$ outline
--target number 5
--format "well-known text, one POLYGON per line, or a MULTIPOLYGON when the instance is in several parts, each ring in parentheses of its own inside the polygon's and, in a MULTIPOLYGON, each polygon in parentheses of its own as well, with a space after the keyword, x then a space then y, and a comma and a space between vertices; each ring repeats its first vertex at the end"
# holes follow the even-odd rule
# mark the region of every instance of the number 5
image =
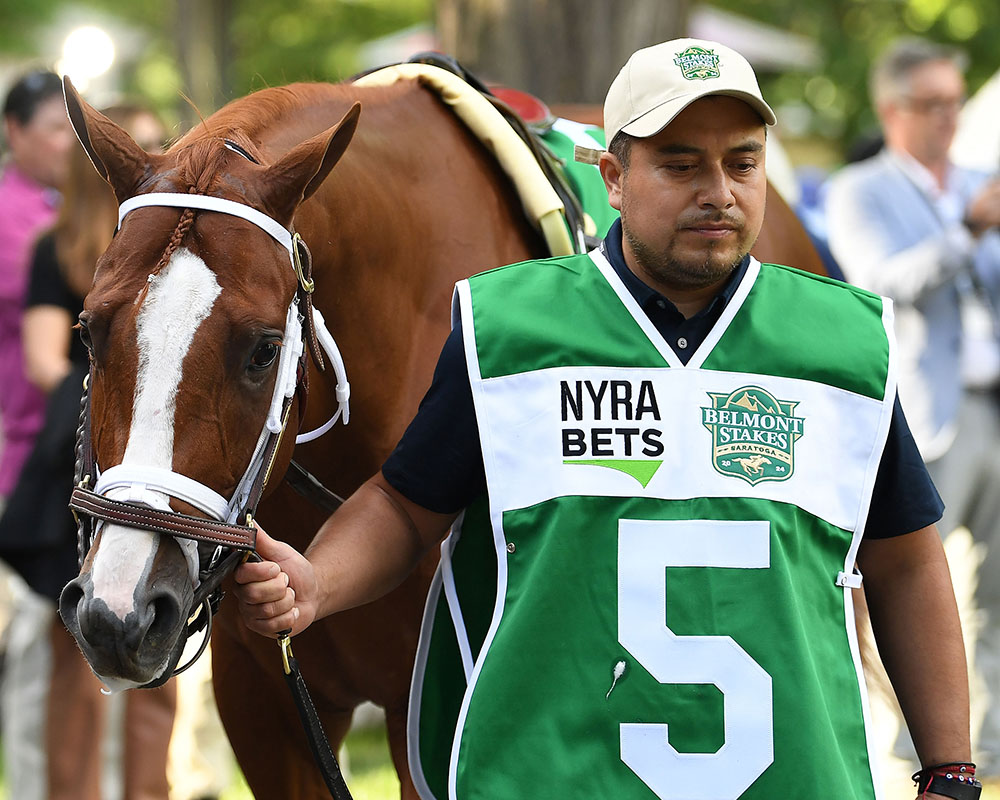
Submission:
POLYGON ((661 800, 736 800, 773 762, 773 718, 771 677, 729 636, 677 636, 668 625, 666 601, 666 567, 692 567, 760 569, 769 567, 769 523, 761 521, 679 521, 619 520, 618 621, 620 642, 657 680, 665 684, 714 684, 724 696, 724 743, 716 753, 680 753, 668 741, 668 724, 625 723, 620 725, 621 759, 661 800))

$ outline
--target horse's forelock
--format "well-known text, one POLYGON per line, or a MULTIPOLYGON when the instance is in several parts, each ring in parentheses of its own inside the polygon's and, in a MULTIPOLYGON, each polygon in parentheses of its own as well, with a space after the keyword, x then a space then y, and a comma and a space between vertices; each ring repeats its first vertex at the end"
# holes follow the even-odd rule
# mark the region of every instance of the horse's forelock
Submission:
MULTIPOLYGON (((228 157, 234 155, 224 146, 223 139, 214 137, 194 141, 171 151, 176 160, 170 169, 177 183, 171 191, 183 193, 210 195, 215 187, 223 178, 228 157)), ((151 275, 158 275, 169 262, 184 240, 194 223, 196 212, 186 208, 181 214, 166 246, 156 265, 151 271, 151 275)), ((256 149, 245 135, 235 132, 225 137, 234 141, 249 152, 256 149)), ((135 305, 140 308, 145 297, 145 287, 135 305)))
POLYGON ((173 169, 181 185, 173 191, 203 194, 210 194, 224 174, 227 160, 231 153, 223 144, 223 139, 214 137, 195 141, 178 151, 171 151, 177 159, 173 169))

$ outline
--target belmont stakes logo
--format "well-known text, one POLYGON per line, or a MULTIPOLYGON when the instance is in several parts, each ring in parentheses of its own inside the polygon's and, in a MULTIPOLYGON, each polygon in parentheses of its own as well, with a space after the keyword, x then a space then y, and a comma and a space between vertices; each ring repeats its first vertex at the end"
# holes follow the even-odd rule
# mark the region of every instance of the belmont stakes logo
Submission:
POLYGON ((720 77, 719 62, 719 57, 711 50, 696 46, 692 46, 675 55, 674 62, 680 69, 684 78, 690 80, 703 80, 720 77))
POLYGON ((778 400, 761 387, 747 386, 730 393, 708 393, 712 403, 711 407, 702 407, 702 423, 713 433, 713 463, 716 470, 725 475, 740 478, 753 485, 763 481, 786 481, 794 472, 794 444, 803 434, 803 418, 794 416, 793 412, 799 401, 778 400))

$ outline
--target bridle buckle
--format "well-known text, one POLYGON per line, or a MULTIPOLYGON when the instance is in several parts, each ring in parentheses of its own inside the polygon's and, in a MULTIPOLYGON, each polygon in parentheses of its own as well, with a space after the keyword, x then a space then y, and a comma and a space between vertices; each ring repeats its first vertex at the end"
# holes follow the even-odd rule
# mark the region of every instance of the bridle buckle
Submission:
POLYGON ((315 284, 310 275, 311 271, 311 266, 309 266, 311 259, 308 249, 300 234, 296 232, 292 236, 292 258, 294 267, 299 284, 303 291, 307 294, 312 294, 314 290, 315 284), (306 265, 303 264, 303 253, 306 265))

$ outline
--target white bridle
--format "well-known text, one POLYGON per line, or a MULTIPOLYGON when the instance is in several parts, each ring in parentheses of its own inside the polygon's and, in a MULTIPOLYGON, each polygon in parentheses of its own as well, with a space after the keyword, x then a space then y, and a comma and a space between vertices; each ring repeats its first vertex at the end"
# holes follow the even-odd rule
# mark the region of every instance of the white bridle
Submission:
MULTIPOLYGON (((262 468, 269 434, 278 434, 284 426, 283 411, 285 401, 293 396, 297 385, 297 366, 303 352, 302 320, 297 291, 289 306, 274 388, 268 414, 249 463, 232 497, 228 499, 201 483, 174 471, 157 467, 118 465, 101 472, 94 488, 95 493, 107 496, 113 493, 114 498, 170 512, 168 497, 175 497, 192 505, 213 519, 229 523, 243 523, 237 517, 248 498, 257 475, 262 468)), ((119 227, 126 215, 136 209, 149 206, 186 208, 213 211, 239 217, 255 225, 267 233, 288 251, 292 266, 296 268, 295 240, 290 232, 273 218, 245 204, 211 196, 180 193, 150 193, 134 197, 122 203, 119 209, 119 227)), ((318 309, 313 308, 316 337, 332 364, 337 381, 335 390, 338 407, 333 416, 319 428, 296 436, 296 444, 314 440, 332 428, 338 420, 348 423, 350 388, 342 356, 318 309)), ((197 577, 197 560, 195 556, 193 577, 197 577)))

